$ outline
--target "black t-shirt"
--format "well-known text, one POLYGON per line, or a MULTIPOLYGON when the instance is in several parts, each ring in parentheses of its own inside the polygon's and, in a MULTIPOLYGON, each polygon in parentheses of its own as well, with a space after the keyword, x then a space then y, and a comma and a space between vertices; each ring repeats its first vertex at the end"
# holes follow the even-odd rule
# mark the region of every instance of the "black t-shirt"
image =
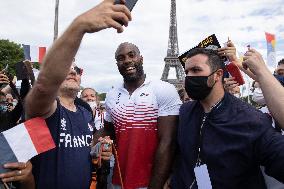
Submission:
POLYGON ((23 111, 23 107, 21 103, 22 102, 18 102, 18 103, 15 107, 11 112, 5 111, 7 112, 0 112, 0 132, 2 132, 11 128, 17 125, 17 121, 20 119, 23 111))
POLYGON ((69 111, 58 103, 57 109, 53 115, 45 120, 50 130, 52 136, 56 144, 56 148, 40 155, 32 159, 33 167, 33 172, 36 184, 36 188, 41 189, 88 189, 91 181, 91 161, 90 152, 93 135, 92 136, 94 127, 91 113, 83 107, 76 104, 77 110, 76 112, 69 111))

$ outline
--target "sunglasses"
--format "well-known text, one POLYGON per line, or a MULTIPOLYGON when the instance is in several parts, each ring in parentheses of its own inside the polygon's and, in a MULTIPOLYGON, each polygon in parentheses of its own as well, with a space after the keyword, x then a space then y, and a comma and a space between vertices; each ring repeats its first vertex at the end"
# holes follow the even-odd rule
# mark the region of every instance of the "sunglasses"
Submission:
POLYGON ((76 66, 74 68, 72 65, 71 69, 73 69, 77 74, 81 76, 83 72, 83 69, 80 68, 76 66))

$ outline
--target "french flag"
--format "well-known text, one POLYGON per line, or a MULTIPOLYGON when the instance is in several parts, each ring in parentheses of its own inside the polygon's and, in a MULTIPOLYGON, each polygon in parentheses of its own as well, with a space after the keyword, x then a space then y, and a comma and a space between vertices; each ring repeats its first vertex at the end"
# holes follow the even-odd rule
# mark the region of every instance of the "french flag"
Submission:
POLYGON ((42 63, 44 57, 46 53, 46 47, 41 47, 26 45, 23 44, 23 45, 25 60, 30 60, 32 62, 37 62, 42 63))
POLYGON ((3 164, 10 162, 26 162, 33 157, 39 154, 55 148, 55 144, 53 140, 49 130, 44 119, 40 118, 34 118, 29 120, 10 129, 0 133, 0 174, 9 171, 3 168, 3 164))

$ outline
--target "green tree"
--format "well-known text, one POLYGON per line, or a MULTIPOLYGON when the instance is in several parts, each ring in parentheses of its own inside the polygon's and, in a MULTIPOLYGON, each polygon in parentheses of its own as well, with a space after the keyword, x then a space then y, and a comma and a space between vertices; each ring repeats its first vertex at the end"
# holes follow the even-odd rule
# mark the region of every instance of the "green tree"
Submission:
POLYGON ((8 40, 0 39, 0 70, 1 70, 6 67, 7 63, 9 65, 9 69, 8 70, 10 74, 15 75, 15 64, 18 62, 22 61, 24 58, 24 54, 23 50, 20 45, 15 43, 8 40))
POLYGON ((100 101, 104 101, 106 97, 106 93, 100 93, 98 94, 100 101))
POLYGON ((242 100, 246 102, 248 102, 248 97, 249 99, 249 103, 253 106, 258 109, 259 108, 261 107, 257 104, 257 103, 252 100, 252 95, 247 96, 241 97, 242 100))

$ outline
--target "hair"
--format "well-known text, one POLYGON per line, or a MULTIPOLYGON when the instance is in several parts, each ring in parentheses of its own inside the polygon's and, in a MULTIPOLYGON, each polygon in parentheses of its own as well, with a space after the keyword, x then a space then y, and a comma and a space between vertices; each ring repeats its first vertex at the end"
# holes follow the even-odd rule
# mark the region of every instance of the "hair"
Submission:
POLYGON ((117 48, 115 54, 115 60, 118 54, 118 52, 122 47, 126 46, 130 46, 134 47, 134 49, 138 56, 139 54, 140 56, 140 51, 138 47, 134 44, 129 42, 124 42, 120 44, 117 48))
POLYGON ((86 88, 84 88, 81 93, 81 95, 82 97, 82 93, 86 90, 91 90, 95 92, 95 93, 97 97, 97 93, 95 89, 88 87, 86 88))
POLYGON ((218 55, 217 51, 209 49, 201 48, 194 48, 188 52, 186 56, 188 58, 190 58, 196 55, 201 54, 206 55, 208 58, 207 64, 208 64, 211 70, 211 71, 215 71, 219 69, 223 69, 224 70, 225 65, 222 58, 218 55))
POLYGON ((278 62, 278 66, 284 64, 284 58, 282 59, 278 62))
POLYGON ((85 90, 91 90, 95 92, 97 105, 100 105, 100 99, 98 94, 95 89, 94 89, 90 87, 86 87, 88 88, 84 88, 81 93, 80 97, 82 98, 82 95, 85 90))

